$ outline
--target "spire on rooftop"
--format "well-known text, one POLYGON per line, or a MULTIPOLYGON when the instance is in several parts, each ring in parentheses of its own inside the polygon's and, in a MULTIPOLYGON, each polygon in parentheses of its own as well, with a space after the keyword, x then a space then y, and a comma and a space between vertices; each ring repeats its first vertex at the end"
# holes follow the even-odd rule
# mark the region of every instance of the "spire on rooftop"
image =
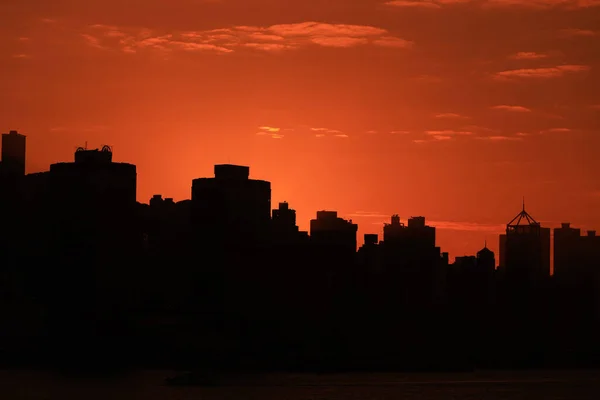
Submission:
POLYGON ((513 218, 507 225, 510 226, 536 225, 540 225, 539 224, 530 214, 528 214, 525 208, 525 200, 523 196, 522 209, 522 211, 513 218))

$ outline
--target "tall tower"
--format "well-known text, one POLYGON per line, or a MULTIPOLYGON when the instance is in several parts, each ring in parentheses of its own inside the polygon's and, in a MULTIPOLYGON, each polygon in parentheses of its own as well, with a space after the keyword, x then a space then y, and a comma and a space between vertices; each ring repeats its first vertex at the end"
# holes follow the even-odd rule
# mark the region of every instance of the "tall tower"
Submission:
POLYGON ((14 130, 12 130, 7 134, 2 134, 2 150, 1 154, 2 158, 2 165, 3 175, 14 177, 21 177, 25 175, 26 149, 26 136, 21 134, 14 130))
POLYGON ((522 281, 535 282, 549 277, 550 273, 550 229, 542 227, 532 216, 527 213, 524 204, 522 211, 518 214, 507 224, 506 231, 505 256, 505 264, 507 278, 522 281))

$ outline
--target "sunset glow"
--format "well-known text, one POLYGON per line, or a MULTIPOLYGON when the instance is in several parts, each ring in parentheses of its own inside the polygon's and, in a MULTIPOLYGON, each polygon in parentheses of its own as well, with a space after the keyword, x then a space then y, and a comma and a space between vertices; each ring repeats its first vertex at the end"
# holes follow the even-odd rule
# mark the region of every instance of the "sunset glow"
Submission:
POLYGON ((305 231, 317 210, 331 209, 359 224, 359 243, 364 233, 379 233, 393 213, 405 219, 422 214, 437 229, 438 245, 453 256, 476 253, 486 243, 498 253, 498 235, 519 210, 524 195, 528 211, 545 226, 555 227, 566 220, 583 229, 600 229, 600 91, 600 0, 335 0, 331 1, 227 0, 85 0, 7 0, 0 2, 0 15, 4 16, 0 31, 0 131, 16 130, 28 136, 28 173, 47 170, 50 163, 72 160, 74 149, 87 143, 89 147, 113 146, 116 161, 134 163, 138 168, 138 201, 146 202, 157 193, 179 200, 189 198, 192 179, 212 175, 214 163, 248 164, 252 178, 272 181, 273 205, 285 200, 297 211, 299 227, 305 231))

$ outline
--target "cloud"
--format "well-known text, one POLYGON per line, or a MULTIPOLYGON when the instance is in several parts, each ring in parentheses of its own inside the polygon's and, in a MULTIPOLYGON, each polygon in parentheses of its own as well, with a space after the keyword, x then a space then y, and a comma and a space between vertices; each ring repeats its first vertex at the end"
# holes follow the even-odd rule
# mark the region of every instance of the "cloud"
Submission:
POLYGON ((427 224, 435 227, 442 230, 465 231, 483 232, 498 233, 505 231, 506 227, 504 224, 484 224, 468 222, 448 221, 428 221, 427 224))
POLYGON ((461 128, 462 130, 474 132, 495 132, 495 130, 491 128, 477 125, 469 125, 461 128))
POLYGON ((506 105, 497 105, 490 108, 496 110, 500 110, 512 112, 517 112, 522 113, 531 112, 532 110, 528 108, 522 106, 506 105))
POLYGON ((81 34, 81 36, 86 42, 89 46, 99 49, 106 49, 106 47, 102 45, 100 39, 91 35, 87 34, 81 34))
MULTIPOLYGON (((501 224, 486 224, 470 222, 456 221, 441 221, 429 220, 426 221, 427 225, 443 230, 462 231, 481 232, 500 233, 505 231, 507 225, 501 224)), ((360 218, 376 220, 371 223, 374 225, 382 225, 389 222, 391 216, 380 212, 372 211, 357 211, 347 216, 351 218, 360 218)))
POLYGON ((260 125, 259 130, 256 134, 262 136, 268 136, 275 139, 280 139, 284 137, 284 135, 279 133, 281 129, 277 127, 265 126, 261 126, 260 125))
POLYGON ((410 134, 410 131, 402 130, 394 130, 389 132, 391 133, 389 134, 399 134, 403 135, 410 134))
POLYGON ((471 135, 474 133, 470 131, 466 131, 444 130, 428 130, 430 131, 425 131, 426 134, 432 136, 458 136, 471 135))
POLYGON ((414 42, 393 36, 385 29, 367 25, 335 24, 316 22, 300 22, 302 23, 281 24, 264 27, 256 26, 237 26, 230 28, 221 28, 209 30, 162 33, 154 32, 147 29, 135 29, 99 24, 90 25, 85 33, 89 44, 94 47, 106 46, 130 53, 146 50, 171 51, 208 51, 218 53, 229 53, 243 49, 251 49, 267 52, 278 52, 295 49, 311 45, 336 48, 345 48, 363 45, 371 45, 392 48, 411 48, 414 42))
POLYGON ((600 110, 600 104, 595 104, 597 105, 591 105, 590 108, 596 110, 600 110))
POLYGON ((600 0, 393 0, 383 3, 389 6, 402 8, 435 9, 441 9, 446 6, 450 6, 464 4, 475 4, 485 8, 514 7, 525 8, 535 10, 542 10, 556 8, 579 9, 600 6, 600 0))
POLYGON ((559 36, 564 37, 589 37, 594 36, 598 33, 594 31, 586 29, 570 28, 568 29, 563 29, 559 30, 559 36))
POLYGON ((397 7, 418 8, 432 8, 436 9, 441 7, 440 5, 432 1, 422 0, 423 1, 413 0, 395 0, 391 1, 387 1, 385 4, 389 6, 397 7))
POLYGON ((379 132, 375 130, 369 130, 364 133, 371 134, 376 134, 379 132))
POLYGON ((546 54, 534 52, 518 52, 518 53, 511 55, 510 58, 520 60, 534 60, 546 58, 549 56, 546 54))
POLYGON ((467 3, 471 2, 473 0, 392 0, 384 3, 389 6, 407 8, 416 8, 435 9, 439 9, 446 5, 453 5, 467 3))
POLYGON ((502 71, 494 74, 494 78, 501 80, 519 79, 545 79, 556 78, 575 73, 585 72, 591 70, 590 66, 584 65, 560 65, 560 66, 540 68, 520 69, 502 71))
POLYGON ((341 131, 333 129, 318 127, 314 128, 310 128, 311 131, 324 133, 337 134, 342 133, 341 131))
POLYGON ((387 215, 379 212, 369 211, 356 211, 353 213, 348 215, 348 217, 357 218, 382 218, 380 219, 390 218, 387 215))
POLYGON ((495 135, 493 136, 481 136, 475 137, 475 139, 480 140, 484 140, 496 142, 501 141, 519 141, 524 139, 522 137, 512 136, 499 135, 495 135))
POLYGON ((262 131, 264 131, 274 133, 279 132, 280 130, 280 128, 267 126, 262 126, 258 128, 262 131))
POLYGON ((342 138, 348 138, 349 136, 341 131, 339 130, 321 127, 314 127, 309 129, 311 130, 309 131, 315 132, 315 137, 322 138, 320 137, 330 136, 342 138))
POLYGON ((567 133, 572 132, 572 129, 568 128, 561 127, 559 128, 553 128, 541 131, 540 130, 540 134, 549 133, 567 133))
POLYGON ((516 7, 534 9, 542 10, 546 9, 557 8, 577 9, 586 8, 597 6, 600 6, 600 0, 484 0, 479 2, 486 7, 516 7))
POLYGON ((469 117, 464 116, 460 114, 454 113, 440 113, 435 115, 435 118, 440 118, 440 119, 444 118, 449 119, 468 119, 469 117))
POLYGON ((386 36, 373 40, 373 44, 383 47, 400 48, 410 48, 414 46, 414 42, 399 38, 390 36, 386 36))
POLYGON ((16 54, 12 55, 12 58, 23 59, 28 59, 32 57, 31 55, 23 53, 18 53, 20 54, 16 54))

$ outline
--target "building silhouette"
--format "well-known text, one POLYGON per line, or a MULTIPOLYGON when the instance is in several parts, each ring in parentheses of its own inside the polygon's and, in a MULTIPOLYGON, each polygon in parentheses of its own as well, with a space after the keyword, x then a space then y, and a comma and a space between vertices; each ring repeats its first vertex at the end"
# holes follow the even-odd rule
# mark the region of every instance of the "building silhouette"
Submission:
POLYGON ((500 246, 504 251, 503 261, 505 270, 506 278, 511 281, 527 284, 543 283, 550 275, 550 229, 542 227, 537 221, 527 213, 524 204, 522 211, 515 216, 506 226, 506 235, 505 244, 500 246))
POLYGON ((26 136, 21 134, 14 130, 12 130, 8 133, 2 134, 2 145, 0 171, 5 176, 5 180, 8 177, 14 178, 15 177, 21 178, 25 175, 26 161, 26 136))
POLYGON ((214 166, 214 178, 200 178, 193 180, 192 187, 191 210, 194 229, 208 242, 222 241, 227 244, 239 246, 262 240, 267 234, 270 226, 271 216, 271 191, 270 182, 259 180, 249 179, 249 167, 225 164, 214 166))
POLYGON ((114 161, 111 147, 96 149, 78 148, 72 161, 52 164, 48 171, 25 175, 24 136, 12 132, 3 136, 3 161, 8 160, 9 173, 0 174, 0 289, 0 355, 3 360, 76 366, 136 364, 145 367, 192 367, 254 370, 438 369, 598 365, 600 324, 600 238, 594 230, 584 233, 566 223, 554 230, 555 275, 550 276, 550 229, 543 227, 523 208, 500 237, 500 266, 496 269, 496 256, 486 245, 474 255, 457 257, 452 264, 436 242, 436 227, 427 225, 425 217, 409 217, 405 224, 396 214, 383 227, 383 236, 366 233, 363 245, 357 250, 357 225, 332 211, 318 211, 310 223, 310 232, 299 231, 295 211, 286 201, 271 210, 271 183, 250 178, 248 166, 216 165, 214 177, 193 180, 191 198, 179 201, 156 194, 145 204, 136 201, 137 166, 114 161))

